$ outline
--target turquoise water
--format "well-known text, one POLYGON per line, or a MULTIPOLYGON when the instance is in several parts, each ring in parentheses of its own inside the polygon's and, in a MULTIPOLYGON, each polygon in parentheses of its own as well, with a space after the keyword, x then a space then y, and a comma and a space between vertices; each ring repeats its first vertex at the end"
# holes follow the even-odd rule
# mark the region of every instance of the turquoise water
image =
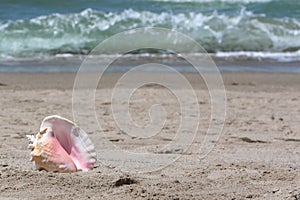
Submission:
POLYGON ((20 0, 1 0, 0 5, 0 59, 5 60, 19 58, 41 58, 67 54, 68 55, 88 54, 99 42, 117 33, 134 28, 149 26, 169 28, 183 33, 191 37, 201 44, 207 51, 223 58, 250 57, 260 59, 276 59, 280 61, 300 61, 300 0, 280 0, 146 0, 140 1, 118 0, 111 1, 79 0, 60 1, 56 0, 49 1, 30 0, 26 1, 20 0))

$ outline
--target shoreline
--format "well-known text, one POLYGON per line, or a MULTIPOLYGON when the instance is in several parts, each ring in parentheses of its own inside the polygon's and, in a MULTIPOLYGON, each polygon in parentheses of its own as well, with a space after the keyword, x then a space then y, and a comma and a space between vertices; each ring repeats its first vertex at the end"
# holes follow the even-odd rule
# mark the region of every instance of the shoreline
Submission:
MULTIPOLYGON (((187 58, 199 66, 199 70, 208 71, 212 71, 209 66, 211 66, 215 64, 220 72, 236 72, 281 73, 300 73, 300 60, 283 61, 279 61, 275 59, 269 59, 257 57, 252 58, 242 57, 227 57, 219 58, 210 54, 191 54, 183 55, 179 54, 172 55, 174 54, 159 54, 123 55, 113 54, 111 55, 99 55, 95 56, 87 55, 73 55, 70 57, 62 57, 36 58, 22 59, 0 60, 0 73, 76 73, 84 62, 88 62, 90 67, 88 69, 89 72, 97 71, 104 66, 109 66, 106 70, 109 72, 125 72, 139 65, 154 63, 170 66, 181 73, 193 73, 197 72, 195 69, 186 59, 187 58)), ((151 68, 147 71, 151 70, 155 72, 166 72, 158 68, 151 68)))
MULTIPOLYGON (((247 89, 252 90, 265 90, 269 88, 272 89, 300 89, 300 74, 290 73, 275 73, 253 72, 222 72, 221 75, 226 89, 234 90, 240 88, 239 86, 247 87, 247 89)), ((69 73, 66 72, 62 73, 0 73, 0 89, 22 89, 26 90, 43 89, 53 89, 68 90, 73 88, 74 81, 76 77, 76 73, 69 73)), ((117 72, 109 72, 103 74, 101 81, 101 88, 111 88, 115 86, 116 81, 125 73, 117 72)), ((202 79, 198 74, 194 73, 180 73, 185 76, 192 86, 196 89, 201 89, 205 88, 205 84, 202 79)))

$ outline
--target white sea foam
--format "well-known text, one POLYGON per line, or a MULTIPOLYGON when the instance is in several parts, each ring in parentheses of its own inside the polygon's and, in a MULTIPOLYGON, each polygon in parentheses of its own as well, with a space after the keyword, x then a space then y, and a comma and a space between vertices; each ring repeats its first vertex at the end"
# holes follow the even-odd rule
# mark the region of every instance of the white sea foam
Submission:
POLYGON ((249 59, 258 60, 272 60, 282 62, 296 62, 300 61, 300 50, 299 50, 295 52, 247 52, 243 51, 239 52, 219 52, 214 55, 215 57, 224 59, 239 60, 249 59))

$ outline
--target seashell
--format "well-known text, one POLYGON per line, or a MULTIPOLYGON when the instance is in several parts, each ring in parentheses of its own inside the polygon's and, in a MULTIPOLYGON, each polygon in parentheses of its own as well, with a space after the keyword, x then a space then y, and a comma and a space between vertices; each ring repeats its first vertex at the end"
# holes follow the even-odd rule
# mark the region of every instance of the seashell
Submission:
POLYGON ((79 171, 87 171, 92 169, 96 160, 96 155, 94 146, 88 136, 84 131, 71 121, 62 117, 55 115, 46 117, 43 121, 40 128, 40 132, 35 135, 27 135, 29 143, 29 147, 31 150, 32 161, 34 161, 38 170, 43 170, 55 172, 67 172, 69 173, 79 171))

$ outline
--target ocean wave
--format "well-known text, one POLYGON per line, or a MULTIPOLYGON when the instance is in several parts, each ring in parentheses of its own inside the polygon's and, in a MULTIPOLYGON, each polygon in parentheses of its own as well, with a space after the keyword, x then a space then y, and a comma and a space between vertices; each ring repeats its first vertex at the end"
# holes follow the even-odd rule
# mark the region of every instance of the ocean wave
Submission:
MULTIPOLYGON (((82 12, 70 14, 60 14, 56 13, 45 16, 41 16, 26 20, 12 20, 0 22, 0 57, 25 57, 39 55, 74 54, 87 54, 100 42, 109 37, 120 32, 135 28, 151 26, 167 28, 181 32, 191 37, 204 47, 209 52, 260 52, 264 51, 269 52, 297 52, 300 48, 300 24, 299 20, 292 18, 269 18, 262 14, 255 14, 242 8, 237 16, 232 16, 224 14, 220 14, 216 11, 209 14, 198 12, 177 13, 165 12, 158 13, 147 11, 140 11, 131 9, 127 9, 120 12, 104 12, 91 9, 82 10, 82 12)), ((126 41, 120 41, 120 45, 126 45, 126 41)))

